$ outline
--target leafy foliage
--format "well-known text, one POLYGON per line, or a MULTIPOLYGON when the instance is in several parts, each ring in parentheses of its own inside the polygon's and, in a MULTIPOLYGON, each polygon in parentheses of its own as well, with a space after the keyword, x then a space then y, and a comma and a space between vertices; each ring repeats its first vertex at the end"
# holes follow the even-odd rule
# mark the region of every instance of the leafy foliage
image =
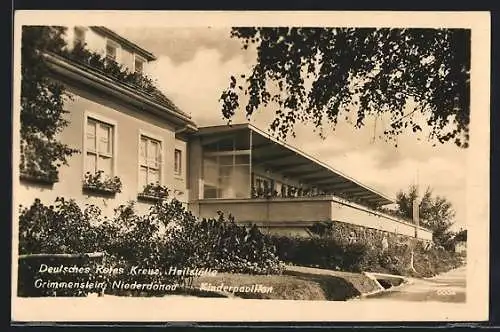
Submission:
MULTIPOLYGON (((175 268, 200 268, 214 269, 219 272, 225 272, 259 274, 280 274, 284 267, 276 255, 274 246, 255 226, 247 228, 236 224, 232 218, 226 218, 221 213, 217 219, 197 220, 176 198, 160 200, 150 208, 149 212, 143 215, 138 215, 132 202, 119 206, 112 218, 102 217, 100 209, 93 205, 89 205, 82 211, 74 201, 58 198, 55 205, 47 206, 37 199, 30 207, 21 208, 20 217, 19 250, 20 254, 48 253, 78 253, 101 252, 106 253, 104 264, 109 267, 123 268, 127 272, 133 266, 140 266, 149 270, 175 268)), ((189 277, 150 273, 143 275, 126 274, 115 276, 111 275, 107 277, 108 282, 119 278, 123 281, 138 282, 162 282, 176 280, 188 283, 193 281, 189 277)))
POLYGON ((256 225, 248 227, 237 225, 232 215, 227 218, 220 212, 218 219, 204 219, 198 224, 192 225, 191 229, 187 228, 184 230, 185 234, 176 234, 174 230, 173 236, 186 236, 196 238, 200 248, 198 254, 196 255, 199 259, 198 265, 205 267, 213 267, 219 271, 226 272, 233 272, 253 274, 277 274, 281 273, 284 267, 276 255, 274 246, 268 238, 262 234, 256 225))
POLYGON ((117 193, 121 192, 122 183, 119 177, 115 176, 111 177, 104 175, 104 171, 100 170, 93 174, 90 172, 86 172, 84 178, 83 182, 83 186, 85 189, 107 191, 113 193, 117 193))
POLYGON ((118 82, 129 85, 135 90, 144 94, 156 101, 166 105, 168 107, 180 113, 183 113, 176 105, 157 88, 154 81, 143 73, 139 72, 131 72, 127 67, 120 64, 115 61, 88 49, 82 43, 77 43, 72 49, 67 48, 55 50, 55 53, 67 59, 86 66, 116 80, 118 82))
MULTIPOLYGON (((452 245, 451 241, 454 235, 450 228, 454 222, 455 212, 451 203, 445 197, 437 196, 434 197, 432 193, 432 189, 428 187, 420 199, 419 212, 419 218, 422 225, 433 231, 433 240, 438 244, 452 251, 452 245)), ((396 202, 398 205, 399 212, 403 217, 410 218, 412 217, 412 208, 414 200, 417 199, 418 193, 418 187, 414 186, 410 186, 407 193, 401 191, 397 193, 396 202)))
POLYGON ((457 233, 454 238, 454 241, 467 241, 467 230, 465 229, 463 229, 458 232, 457 233))
POLYGON ((82 211, 74 201, 58 197, 54 205, 46 206, 37 198, 30 207, 25 207, 20 209, 19 225, 19 233, 20 237, 19 246, 19 254, 44 253, 84 253, 96 251, 95 243, 96 237, 92 227, 91 222, 95 214, 92 209, 82 211))
POLYGON ((146 185, 143 190, 138 196, 155 198, 161 199, 166 198, 169 196, 169 189, 165 186, 161 185, 157 182, 158 183, 151 183, 146 185))
POLYGON ((440 247, 416 242, 413 238, 338 222, 322 224, 316 224, 311 230, 315 236, 311 238, 276 236, 270 236, 277 249, 278 257, 285 262, 298 265, 353 272, 366 271, 428 277, 448 270, 460 266, 462 262, 459 256, 440 247), (414 252, 414 263, 415 271, 411 269, 411 251, 414 252), (384 249, 384 241, 389 245, 384 249))
POLYGON ((248 118, 262 106, 271 106, 276 108, 274 121, 270 125, 273 132, 283 138, 292 133, 297 122, 312 122, 322 135, 324 124, 330 124, 334 128, 339 120, 354 118, 354 126, 358 128, 364 125, 367 117, 390 116, 390 126, 384 133, 386 139, 393 139, 408 128, 417 133, 424 127, 429 127, 429 139, 436 139, 441 143, 451 140, 460 147, 467 147, 470 105, 470 30, 460 29, 344 28, 272 27, 233 27, 230 36, 241 39, 244 50, 254 43, 257 51, 257 60, 249 75, 231 76, 229 87, 221 95, 222 112, 224 117, 230 120, 240 106, 241 92, 248 96, 248 101, 244 108, 248 118))
POLYGON ((53 182, 57 181, 57 168, 63 164, 67 164, 67 158, 78 151, 58 141, 56 135, 68 124, 64 117, 67 112, 64 108, 64 104, 68 96, 63 85, 50 78, 48 66, 43 57, 44 52, 53 51, 59 51, 65 47, 65 42, 62 37, 65 31, 63 27, 33 26, 24 26, 22 32, 21 71, 22 78, 21 83, 21 154, 20 169, 21 173, 35 178, 39 177, 44 178, 53 182))

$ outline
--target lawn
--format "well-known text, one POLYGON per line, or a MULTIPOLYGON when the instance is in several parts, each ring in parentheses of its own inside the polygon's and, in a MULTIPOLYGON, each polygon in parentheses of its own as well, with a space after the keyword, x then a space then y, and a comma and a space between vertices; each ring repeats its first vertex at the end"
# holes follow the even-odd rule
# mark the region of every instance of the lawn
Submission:
POLYGON ((195 279, 192 287, 197 288, 201 287, 203 283, 215 286, 223 285, 235 287, 248 286, 259 284, 266 287, 272 287, 272 291, 267 293, 255 292, 234 292, 233 295, 240 298, 255 299, 305 300, 320 300, 341 301, 346 300, 377 289, 377 285, 370 279, 363 274, 339 272, 326 270, 301 268, 302 269, 288 269, 284 275, 255 275, 239 274, 221 273, 215 276, 205 276, 195 279))

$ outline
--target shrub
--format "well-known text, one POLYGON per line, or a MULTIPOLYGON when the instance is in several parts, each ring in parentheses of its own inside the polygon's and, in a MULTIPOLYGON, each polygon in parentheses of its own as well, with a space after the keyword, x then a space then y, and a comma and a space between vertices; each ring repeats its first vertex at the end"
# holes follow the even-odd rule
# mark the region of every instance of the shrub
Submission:
POLYGON ((102 276, 108 283, 118 279, 125 282, 178 282, 190 284, 193 279, 182 276, 172 276, 162 273, 171 267, 182 269, 208 268, 223 272, 232 272, 258 274, 281 274, 284 265, 278 258, 271 242, 255 226, 247 227, 237 225, 232 217, 227 218, 221 213, 217 219, 206 219, 199 221, 175 199, 158 201, 145 215, 138 215, 135 211, 133 202, 119 206, 112 218, 102 217, 100 209, 92 205, 88 206, 82 211, 74 201, 57 198, 54 206, 47 207, 37 199, 29 208, 20 208, 20 253, 26 254, 41 253, 74 253, 105 252, 105 256, 103 264, 107 267, 123 268, 124 274, 102 276), (160 274, 131 275, 127 273, 134 266, 149 269, 159 269, 160 274))
POLYGON ((282 236, 269 236, 276 247, 278 256, 283 261, 298 265, 353 272, 368 271, 402 275, 423 276, 428 277, 457 267, 462 264, 462 260, 458 255, 435 246, 426 247, 420 242, 414 243, 415 239, 399 235, 339 222, 332 223, 319 223, 312 227, 311 231, 315 234, 312 238, 294 238, 282 236), (382 244, 384 236, 388 241, 388 248, 384 249, 382 244), (414 271, 411 267, 411 255, 413 246, 413 263, 414 271))
POLYGON ((259 274, 277 274, 281 273, 284 267, 276 255, 274 247, 270 239, 263 235, 255 225, 248 227, 241 226, 236 224, 234 219, 231 215, 227 218, 220 212, 218 219, 205 219, 195 227, 199 233, 196 238, 202 239, 202 253, 206 253, 199 264, 213 267, 219 271, 224 272, 259 274))
POLYGON ((357 271, 361 270, 362 259, 367 251, 367 247, 362 244, 342 244, 331 238, 320 238, 316 237, 310 238, 295 238, 283 236, 270 236, 271 240, 277 248, 278 257, 284 261, 299 265, 324 268, 335 270, 352 271, 357 271))
POLYGON ((55 201, 55 205, 46 206, 37 198, 29 208, 20 207, 19 228, 19 233, 20 237, 19 246, 19 254, 42 253, 84 253, 98 250, 95 240, 95 233, 91 225, 93 209, 87 209, 82 212, 78 205, 72 200, 68 200, 58 197, 55 201))

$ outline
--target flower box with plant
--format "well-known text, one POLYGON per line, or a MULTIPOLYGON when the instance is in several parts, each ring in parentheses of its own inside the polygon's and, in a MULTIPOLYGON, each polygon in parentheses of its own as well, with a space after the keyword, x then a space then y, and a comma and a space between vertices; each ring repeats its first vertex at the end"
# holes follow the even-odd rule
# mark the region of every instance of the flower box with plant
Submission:
POLYGON ((169 196, 170 192, 170 191, 167 187, 162 185, 157 182, 155 183, 151 183, 145 186, 142 192, 139 193, 138 196, 139 199, 156 201, 160 200, 165 199, 169 196))
POLYGON ((100 170, 95 173, 87 172, 85 175, 83 183, 83 189, 96 192, 102 193, 113 194, 121 192, 122 184, 120 178, 117 176, 111 177, 105 176, 103 171, 100 170))

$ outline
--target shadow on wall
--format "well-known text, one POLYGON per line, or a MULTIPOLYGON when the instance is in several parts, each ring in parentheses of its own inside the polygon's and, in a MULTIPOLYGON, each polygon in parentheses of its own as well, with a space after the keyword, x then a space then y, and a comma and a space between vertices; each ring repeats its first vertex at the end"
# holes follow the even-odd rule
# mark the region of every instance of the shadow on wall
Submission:
POLYGON ((49 192, 53 190, 54 184, 54 183, 41 180, 37 181, 37 180, 32 178, 28 178, 21 176, 20 179, 20 184, 25 187, 30 189, 30 191, 35 191, 33 192, 40 193, 49 192))

